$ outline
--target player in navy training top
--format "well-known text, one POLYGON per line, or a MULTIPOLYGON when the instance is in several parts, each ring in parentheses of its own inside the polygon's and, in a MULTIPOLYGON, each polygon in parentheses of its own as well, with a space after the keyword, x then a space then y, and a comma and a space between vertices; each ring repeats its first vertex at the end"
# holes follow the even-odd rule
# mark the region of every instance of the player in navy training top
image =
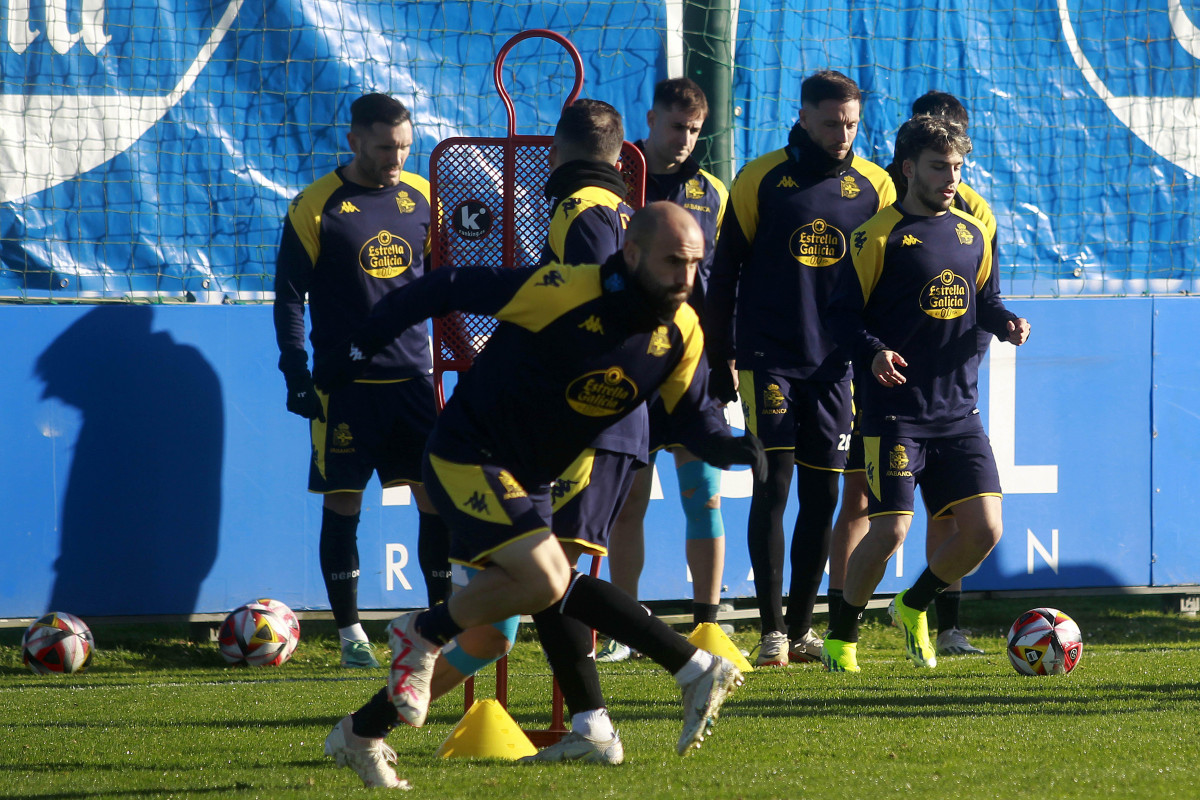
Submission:
MULTIPOLYGON (((813 610, 826 565, 839 482, 849 447, 852 416, 850 362, 821 318, 840 274, 849 269, 849 234, 895 198, 892 182, 882 168, 852 153, 860 116, 861 91, 851 78, 831 70, 809 75, 802 83, 800 119, 790 132, 787 146, 751 161, 735 179, 717 248, 706 301, 705 328, 714 362, 724 360, 735 368, 748 429, 759 436, 768 452, 769 480, 755 485, 746 529, 762 631, 756 665, 785 666, 792 661, 809 662, 819 659, 820 637, 811 629, 813 610), (791 575, 786 618, 783 612, 784 524, 793 470, 796 474, 799 509, 793 530, 790 554, 791 575)), ((732 401, 734 374, 716 369, 713 384, 732 401)))
POLYGON ((953 513, 959 531, 935 552, 913 586, 896 596, 889 611, 905 632, 907 656, 919 667, 936 667, 936 656, 928 635, 927 609, 937 594, 977 566, 1001 538, 1001 492, 995 460, 977 410, 978 329, 1020 346, 1028 339, 1030 323, 1004 308, 992 262, 991 240, 983 223, 953 206, 964 158, 972 147, 963 127, 944 117, 921 115, 908 120, 897 134, 896 155, 908 184, 904 200, 880 212, 852 234, 853 271, 843 275, 827 319, 842 344, 853 354, 856 375, 860 375, 861 422, 868 487, 869 532, 850 555, 841 605, 824 645, 822 658, 829 671, 857 671, 858 619, 883 575, 887 560, 901 546, 911 521, 917 485, 931 517, 953 513))
MULTIPOLYGON (((692 155, 709 110, 703 90, 688 77, 662 80, 655 86, 652 109, 647 113, 648 135, 636 143, 645 156, 647 167, 647 201, 671 201, 691 213, 704 233, 705 256, 698 269, 691 303, 703 320, 704 296, 715 248, 715 243, 729 195, 723 182, 700 166, 692 155)), ((717 620, 723 573, 725 547, 724 528, 721 513, 721 472, 692 454, 678 442, 660 402, 652 401, 649 407, 651 464, 660 449, 670 449, 674 459, 681 503, 685 519, 685 553, 693 589, 693 625, 717 620)), ((644 518, 648 508, 652 486, 653 468, 638 469, 632 488, 610 536, 609 570, 613 582, 635 598, 644 561, 644 518)), ((598 661, 621 661, 633 655, 627 647, 610 640, 597 655, 598 661)))
MULTIPOLYGON (((655 203, 634 214, 623 249, 602 265, 574 267, 554 263, 531 270, 468 268, 437 271, 385 297, 367 324, 332 359, 317 365, 317 385, 339 385, 354 377, 396 333, 420 319, 457 310, 494 316, 501 322, 470 371, 464 375, 437 422, 427 450, 424 474, 431 497, 446 517, 452 531, 451 560, 482 569, 449 603, 399 617, 389 625, 394 655, 387 693, 399 718, 416 727, 423 725, 434 690, 431 680, 440 648, 464 628, 488 625, 515 614, 536 613, 555 603, 561 613, 652 654, 663 623, 646 614, 632 598, 604 581, 573 572, 550 526, 550 485, 599 432, 658 390, 669 412, 679 417, 687 446, 719 466, 749 462, 760 473, 765 467, 761 446, 753 436, 734 437, 710 415, 703 338, 694 312, 686 303, 703 250, 701 232, 688 214, 670 203, 655 203), (640 620, 635 630, 617 629, 613 621, 640 620)), ((700 743, 725 697, 742 678, 727 660, 698 650, 676 634, 660 663, 673 674, 684 692, 685 722, 676 750, 683 756, 700 743)), ((367 748, 378 754, 390 724, 374 700, 354 715, 353 736, 368 738, 367 748)), ((349 740, 341 723, 327 741, 327 750, 349 740)))
POLYGON ((332 610, 342 638, 344 667, 378 667, 359 620, 357 601, 359 560, 356 537, 363 490, 375 471, 384 487, 410 484, 419 510, 418 554, 431 603, 444 599, 449 592, 448 532, 421 488, 420 457, 436 414, 427 326, 423 322, 404 331, 373 362, 356 383, 325 395, 314 390, 305 343, 305 300, 311 313, 314 362, 357 330, 380 298, 424 274, 430 214, 428 181, 402 169, 413 142, 413 127, 407 107, 388 95, 366 94, 352 102, 348 143, 354 155, 351 161, 308 186, 291 202, 284 224, 276 265, 274 316, 281 368, 287 385, 287 409, 311 421, 312 452, 308 490, 324 495, 319 557, 332 610))

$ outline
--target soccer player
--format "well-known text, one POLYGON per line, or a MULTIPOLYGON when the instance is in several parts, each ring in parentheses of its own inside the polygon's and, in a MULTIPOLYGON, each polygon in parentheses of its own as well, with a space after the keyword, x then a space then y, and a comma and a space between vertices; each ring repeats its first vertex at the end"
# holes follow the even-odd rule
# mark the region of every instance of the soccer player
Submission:
POLYGON ((822 71, 809 76, 801 84, 801 111, 785 147, 749 162, 735 179, 708 286, 705 323, 714 361, 727 360, 730 370, 714 370, 714 385, 720 398, 733 401, 739 388, 749 430, 759 436, 768 452, 768 480, 754 485, 747 531, 762 631, 756 663, 766 667, 819 660, 821 640, 811 629, 813 609, 828 556, 832 520, 851 433, 851 377, 848 355, 840 349, 821 319, 840 273, 849 266, 849 233, 895 199, 893 183, 883 169, 853 154, 852 147, 860 120, 861 92, 853 80, 837 71, 822 71), (794 470, 800 507, 790 546, 791 579, 786 620, 782 608, 784 541, 783 518, 794 470))
POLYGON ((382 737, 399 718, 416 728, 424 724, 433 691, 431 681, 440 648, 462 631, 524 613, 535 614, 553 605, 562 613, 646 653, 673 674, 683 693, 685 720, 676 751, 683 756, 699 744, 741 675, 729 661, 695 648, 613 585, 573 571, 550 525, 551 484, 602 430, 659 391, 693 451, 720 467, 748 462, 760 473, 766 469, 761 446, 753 436, 733 437, 709 410, 703 338, 694 312, 686 304, 703 251, 703 235, 689 214, 671 203, 653 203, 633 215, 622 250, 602 265, 569 266, 555 263, 531 270, 471 269, 438 270, 388 296, 338 354, 318 365, 317 385, 340 385, 357 374, 396 333, 420 319, 456 310, 493 315, 501 322, 470 371, 463 376, 435 425, 425 457, 425 487, 451 527, 451 560, 480 570, 447 604, 399 616, 389 625, 394 654, 387 693, 395 710, 389 714, 376 698, 353 715, 348 736, 344 721, 330 734, 325 751, 364 774, 361 764, 369 760, 377 773, 396 781, 382 737))
POLYGON ((364 488, 374 472, 385 487, 409 484, 419 511, 418 556, 431 604, 444 600, 449 591, 448 531, 421 487, 420 458, 436 415, 431 356, 425 323, 414 324, 391 341, 354 383, 327 393, 314 389, 305 342, 305 299, 311 309, 314 362, 362 326, 375 303, 392 290, 424 274, 430 214, 428 181, 403 169, 414 139, 410 112, 401 102, 385 94, 367 94, 352 102, 348 142, 353 158, 303 190, 291 203, 284 224, 276 265, 274 320, 289 411, 309 420, 312 448, 308 489, 323 496, 319 557, 329 600, 341 638, 343 667, 379 667, 359 618, 357 599, 359 558, 356 535, 364 488))
POLYGON ((910 525, 917 485, 933 519, 952 513, 958 530, 931 555, 928 566, 912 586, 897 595, 888 609, 895 623, 905 631, 907 657, 918 667, 936 667, 936 655, 928 634, 927 609, 937 594, 979 565, 1002 536, 1001 493, 996 464, 977 410, 978 329, 1018 346, 1029 336, 1030 324, 1004 308, 992 262, 991 240, 983 223, 953 206, 963 162, 972 147, 963 127, 943 116, 919 115, 908 120, 897 133, 896 158, 907 184, 904 200, 880 212, 854 232, 851 244, 854 268, 843 276, 827 320, 854 358, 856 375, 865 376, 860 383, 862 429, 868 487, 869 532, 850 555, 841 604, 823 647, 822 659, 828 671, 859 671, 856 654, 860 616, 884 572, 887 561, 902 543, 910 525))
MULTIPOLYGON (((556 126, 550 160, 552 170, 544 192, 552 202, 551 220, 542 264, 602 264, 621 249, 633 210, 623 199, 628 188, 617 166, 624 138, 624 123, 618 111, 606 102, 582 98, 564 109, 556 126)), ((552 527, 573 570, 583 554, 606 556, 611 528, 630 488, 636 468, 648 460, 647 412, 643 404, 598 434, 551 486, 552 527)), ((623 746, 607 710, 596 669, 592 628, 550 607, 532 616, 544 651, 557 680, 571 719, 571 733, 523 761, 587 761, 617 765, 624 760, 623 746)))
MULTIPOLYGON (((648 135, 636 144, 644 153, 648 170, 646 201, 672 201, 693 214, 705 236, 705 256, 698 269, 690 305, 702 315, 704 294, 713 257, 715 241, 729 194, 721 180, 701 168, 692 155, 709 110, 703 90, 688 77, 662 80, 655 87, 652 108, 647 114, 648 135)), ((717 620, 725 552, 724 527, 720 509, 721 471, 701 460, 677 442, 670 429, 670 418, 659 399, 650 404, 650 464, 659 450, 666 448, 673 454, 685 522, 685 552, 693 583, 693 625, 717 620)), ((610 536, 609 569, 613 583, 635 598, 644 561, 644 521, 652 486, 652 468, 636 471, 632 488, 610 536)), ((611 639, 597 656, 597 661, 622 661, 632 654, 628 647, 611 639)))
MULTIPOLYGON (((861 434, 855 430, 843 484, 842 502, 835 525, 830 555, 830 609, 835 609, 840 601, 848 555, 867 532, 867 486, 861 434)), ((983 654, 967 639, 968 632, 960 628, 961 579, 937 595, 934 602, 939 632, 935 644, 938 655, 983 654)), ((970 214, 983 223, 991 244, 993 269, 998 265, 997 225, 994 215, 985 200, 965 183, 959 182, 953 206, 970 214)), ((944 116, 959 124, 966 130, 969 120, 967 111, 956 97, 948 93, 932 90, 913 101, 911 115, 929 114, 944 116)), ((953 516, 947 513, 940 517, 927 519, 926 538, 927 559, 956 532, 953 516)), ((900 164, 894 161, 887 168, 900 194, 908 188, 900 164)), ((979 335, 980 352, 985 353, 992 337, 990 333, 980 330, 979 335)))

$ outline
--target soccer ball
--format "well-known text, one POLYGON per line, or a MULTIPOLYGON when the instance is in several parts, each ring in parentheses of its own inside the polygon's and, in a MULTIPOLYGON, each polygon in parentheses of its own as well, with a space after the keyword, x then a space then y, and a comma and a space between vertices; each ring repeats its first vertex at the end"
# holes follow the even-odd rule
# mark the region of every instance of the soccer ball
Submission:
POLYGON ((300 635, 300 624, 296 615, 290 607, 281 601, 270 598, 259 598, 251 602, 263 605, 281 617, 289 630, 290 634, 288 639, 287 658, 291 657, 299 643, 300 635))
POLYGON ((1076 623, 1068 616, 1059 610, 1051 608, 1036 608, 1021 614, 1010 628, 1007 639, 1007 650, 1010 661, 1017 672, 1024 675, 1067 674, 1076 667, 1082 655, 1081 633, 1076 623))
POLYGON ((42 674, 83 672, 90 665, 94 649, 94 639, 89 627, 80 618, 65 612, 51 612, 31 624, 23 636, 22 649, 24 662, 33 672, 42 674))
POLYGON ((253 666, 277 666, 286 662, 294 651, 296 639, 292 629, 282 615, 260 603, 252 602, 237 608, 226 617, 218 633, 218 643, 221 654, 229 664, 247 664, 253 666))

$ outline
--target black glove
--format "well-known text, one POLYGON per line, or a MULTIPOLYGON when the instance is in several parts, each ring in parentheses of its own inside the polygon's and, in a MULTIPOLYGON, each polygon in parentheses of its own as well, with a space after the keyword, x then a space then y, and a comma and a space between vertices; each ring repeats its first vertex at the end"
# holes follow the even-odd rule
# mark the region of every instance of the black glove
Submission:
POLYGON ((286 404, 287 410, 306 419, 324 422, 325 418, 322 404, 317 394, 313 380, 307 369, 302 372, 295 372, 284 376, 287 387, 287 399, 286 404))
POLYGON ((714 439, 706 447, 705 459, 715 466, 724 469, 734 464, 750 465, 755 483, 766 481, 768 468, 766 455, 762 443, 754 434, 747 432, 744 436, 714 439))
POLYGON ((738 393, 734 385, 732 370, 725 364, 720 364, 710 370, 709 379, 709 394, 726 404, 734 402, 738 399, 738 393))
POLYGON ((323 350, 314 356, 314 375, 315 383, 327 392, 350 384, 364 372, 371 359, 381 347, 374 344, 366 344, 367 339, 359 333, 337 346, 323 350))

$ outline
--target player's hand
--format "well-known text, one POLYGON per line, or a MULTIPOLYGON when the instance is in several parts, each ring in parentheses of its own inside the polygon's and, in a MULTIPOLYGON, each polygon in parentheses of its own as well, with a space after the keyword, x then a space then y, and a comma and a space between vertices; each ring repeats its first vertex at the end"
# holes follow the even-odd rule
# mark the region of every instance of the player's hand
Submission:
POLYGON ((287 399, 286 404, 287 410, 306 419, 313 420, 325 421, 323 406, 317 394, 313 380, 306 368, 303 372, 297 372, 285 376, 287 388, 287 399))
POLYGON ((1014 322, 1010 320, 1007 324, 1008 334, 1007 341, 1012 344, 1018 346, 1022 345, 1028 339, 1031 327, 1029 322, 1024 318, 1020 318, 1014 322))
POLYGON ((357 337, 352 337, 338 346, 322 352, 314 357, 314 381, 322 390, 327 392, 350 384, 364 372, 377 349, 359 342, 357 337))
POLYGON ((908 367, 907 361, 900 354, 894 351, 884 349, 877 352, 871 364, 871 372, 880 384, 887 387, 899 386, 906 382, 906 378, 899 372, 898 367, 908 367))
POLYGON ((710 394, 725 404, 735 402, 738 398, 736 369, 731 362, 728 366, 719 364, 710 370, 709 380, 710 394))
POLYGON ((755 482, 765 482, 767 475, 767 460, 762 443, 754 434, 747 432, 744 436, 721 438, 713 449, 712 456, 716 459, 712 464, 723 469, 735 464, 742 464, 750 466, 755 482))

